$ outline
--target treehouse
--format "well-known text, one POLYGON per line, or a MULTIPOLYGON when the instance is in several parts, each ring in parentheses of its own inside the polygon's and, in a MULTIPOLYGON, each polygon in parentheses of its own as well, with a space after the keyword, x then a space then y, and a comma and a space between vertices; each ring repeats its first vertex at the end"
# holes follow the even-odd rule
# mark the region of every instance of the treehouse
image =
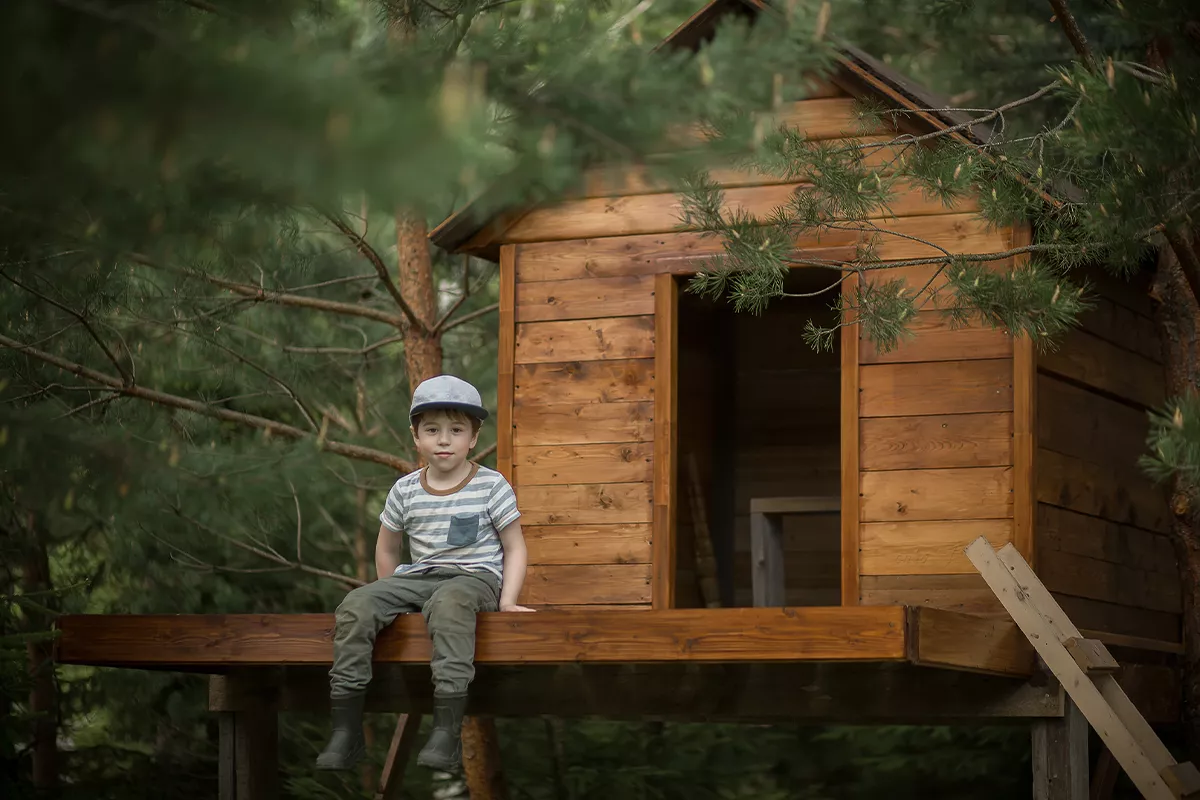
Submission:
MULTIPOLYGON (((522 602, 542 608, 534 615, 481 614, 470 713, 755 721, 955 722, 1009 720, 1062 725, 1070 703, 964 550, 981 536, 996 549, 1011 543, 1084 636, 1107 644, 1121 663, 1120 682, 1151 722, 1177 720, 1182 603, 1165 494, 1137 471, 1150 409, 1165 399, 1162 361, 1145 286, 1118 285, 1094 270, 1098 301, 1055 352, 1037 353, 1029 340, 986 326, 952 327, 936 309, 918 313, 914 338, 881 353, 854 326, 842 328, 831 352, 817 352, 800 339, 806 319, 829 320, 829 296, 780 298, 760 316, 739 313, 683 289, 720 240, 679 228, 680 200, 675 191, 633 170, 597 172, 576 197, 485 217, 468 206, 430 233, 436 246, 498 261, 501 275, 496 460, 517 491, 531 561, 522 602)), ((324 710, 333 621, 331 615, 64 617, 58 654, 62 662, 213 674, 212 709, 227 714, 230 748, 265 747, 245 730, 273 731, 275 711, 324 710)), ((959 125, 941 100, 849 47, 832 76, 782 112, 782 120, 814 139, 891 138, 959 125), (852 108, 860 97, 908 110, 897 125, 863 132, 852 108)), ((913 189, 896 198, 878 256, 892 262, 951 252, 997 253, 1031 240, 1029 227, 989 228, 970 198, 948 208, 913 189)), ((418 614, 399 619, 379 637, 370 709, 421 712, 430 702, 428 637, 418 614)), ((729 204, 766 214, 801 187, 753 173, 716 170, 729 204)), ((668 46, 695 47, 725 14, 762 12, 751 0, 714 0, 671 36, 668 46)), ((824 260, 851 260, 859 233, 796 242, 798 250, 824 260)), ((829 286, 830 270, 794 269, 787 281, 796 296, 829 286)), ((920 265, 885 271, 919 292, 937 267, 920 265)), ((260 750, 250 759, 269 764, 273 756, 260 750)))

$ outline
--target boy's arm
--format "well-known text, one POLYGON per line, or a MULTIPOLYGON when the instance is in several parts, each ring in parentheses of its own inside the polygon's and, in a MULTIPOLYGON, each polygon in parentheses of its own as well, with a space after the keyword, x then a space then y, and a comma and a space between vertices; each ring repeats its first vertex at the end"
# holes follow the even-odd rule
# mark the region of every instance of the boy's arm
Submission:
POLYGON ((503 579, 499 603, 499 611, 531 612, 535 610, 523 606, 517 605, 516 601, 520 594, 526 572, 527 562, 527 551, 519 520, 515 520, 499 532, 504 555, 503 579))
POLYGON ((375 563, 378 580, 392 575, 400 562, 402 550, 402 533, 390 529, 385 525, 381 524, 378 534, 375 550, 375 563))

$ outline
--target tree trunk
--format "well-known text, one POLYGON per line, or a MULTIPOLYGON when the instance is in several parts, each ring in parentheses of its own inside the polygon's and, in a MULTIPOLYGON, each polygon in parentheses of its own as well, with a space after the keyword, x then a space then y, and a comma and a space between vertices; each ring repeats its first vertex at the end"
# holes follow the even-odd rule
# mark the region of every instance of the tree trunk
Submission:
MULTIPOLYGON (((408 326, 404 335, 405 362, 411 393, 422 381, 442 373, 443 356, 441 334, 433 330, 438 316, 437 297, 425 220, 418 215, 399 212, 395 217, 398 260, 398 287, 401 295, 421 324, 408 326)), ((493 720, 489 718, 467 717, 462 728, 464 775, 470 797, 474 800, 506 800, 507 792, 499 756, 498 739, 493 720)))
POLYGON ((398 285, 400 293, 422 325, 409 327, 404 334, 404 354, 411 391, 415 389, 420 382, 441 373, 443 358, 441 336, 432 330, 437 318, 437 296, 427 235, 427 227, 423 217, 402 213, 396 214, 396 231, 399 266, 398 285))
MULTIPOLYGON (((1200 503, 1177 490, 1172 493, 1171 503, 1174 514, 1174 540, 1179 566, 1183 598, 1183 634, 1185 649, 1183 668, 1183 700, 1190 760, 1200 764, 1200 503)), ((1152 291, 1155 302, 1155 316, 1166 366, 1167 393, 1169 397, 1178 397, 1200 386, 1200 354, 1197 349, 1200 320, 1197 303, 1172 251, 1166 247, 1160 257, 1152 291)))
MULTIPOLYGON (((30 641, 27 645, 28 667, 32 684, 29 699, 30 710, 34 717, 32 751, 32 783, 37 790, 52 790, 58 786, 57 742, 58 708, 53 659, 53 642, 48 640, 30 641)), ((27 594, 36 595, 38 603, 53 608, 52 586, 45 537, 35 516, 29 513, 26 528, 27 545, 22 574, 22 589, 27 594)), ((30 631, 48 631, 52 621, 33 608, 28 608, 30 631)))
POLYGON ((463 773, 471 800, 508 800, 507 787, 501 767, 497 732, 491 717, 471 717, 464 720, 462 731, 463 748, 462 753, 463 773))

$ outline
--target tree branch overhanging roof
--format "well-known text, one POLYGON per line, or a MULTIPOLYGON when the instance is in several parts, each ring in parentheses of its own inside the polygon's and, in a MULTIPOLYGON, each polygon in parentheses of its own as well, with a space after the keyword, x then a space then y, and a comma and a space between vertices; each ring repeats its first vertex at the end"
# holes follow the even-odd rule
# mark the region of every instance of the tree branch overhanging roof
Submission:
MULTIPOLYGON (((831 80, 854 96, 874 98, 892 107, 910 110, 908 121, 928 132, 964 125, 972 120, 968 114, 951 109, 947 99, 907 78, 849 43, 837 41, 838 68, 831 80)), ((489 200, 489 192, 484 192, 438 225, 429 235, 432 242, 448 252, 457 252, 490 228, 498 235, 524 212, 520 208, 490 213, 481 209, 495 206, 489 200)), ((772 14, 779 13, 765 0, 712 0, 657 45, 655 49, 670 47, 694 50, 714 36, 719 22, 728 14, 739 14, 754 18, 763 13, 772 14)), ((952 136, 966 143, 983 145, 991 136, 990 126, 978 124, 952 136)), ((477 252, 482 257, 497 258, 495 252, 477 252)))

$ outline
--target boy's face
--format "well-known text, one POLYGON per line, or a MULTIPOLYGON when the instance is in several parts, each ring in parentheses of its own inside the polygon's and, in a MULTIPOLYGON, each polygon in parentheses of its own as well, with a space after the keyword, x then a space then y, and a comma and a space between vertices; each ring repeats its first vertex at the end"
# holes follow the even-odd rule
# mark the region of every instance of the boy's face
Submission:
POLYGON ((472 448, 476 445, 478 434, 473 430, 470 421, 463 419, 455 419, 442 410, 423 413, 414 431, 414 439, 418 452, 431 467, 440 471, 452 471, 463 464, 472 448))

